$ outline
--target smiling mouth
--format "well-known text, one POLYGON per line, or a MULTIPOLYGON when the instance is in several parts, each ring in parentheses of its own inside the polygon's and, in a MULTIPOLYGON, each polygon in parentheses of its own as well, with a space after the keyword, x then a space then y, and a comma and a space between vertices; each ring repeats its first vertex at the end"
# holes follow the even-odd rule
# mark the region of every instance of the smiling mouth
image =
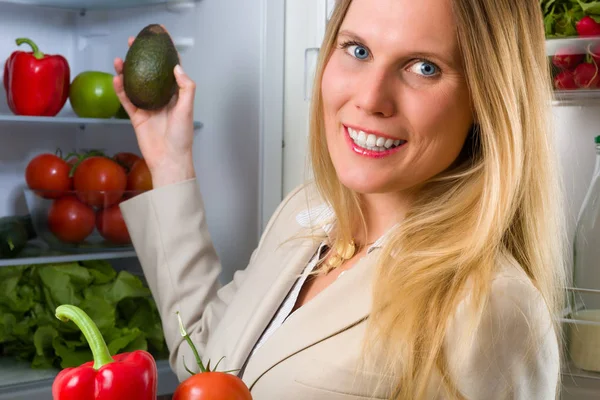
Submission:
POLYGON ((396 139, 396 140, 368 133, 348 127, 347 126, 348 133, 353 142, 358 146, 366 150, 378 152, 383 152, 391 150, 406 143, 406 140, 396 139))

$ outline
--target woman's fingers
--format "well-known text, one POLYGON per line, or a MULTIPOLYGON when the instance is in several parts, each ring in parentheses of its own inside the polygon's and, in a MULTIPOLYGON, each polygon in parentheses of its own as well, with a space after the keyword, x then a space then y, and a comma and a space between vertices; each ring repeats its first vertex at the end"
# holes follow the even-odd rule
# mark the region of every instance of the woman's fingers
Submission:
POLYGON ((123 107, 128 114, 131 119, 137 110, 137 107, 134 106, 128 98, 125 92, 123 82, 123 77, 122 73, 123 69, 123 62, 120 58, 116 58, 114 62, 114 67, 117 74, 113 79, 113 84, 115 92, 121 103, 123 107))
POLYGON ((133 43, 135 39, 136 38, 132 36, 128 38, 128 46, 130 47, 133 43))
POLYGON ((120 58, 115 58, 114 61, 114 67, 115 71, 117 74, 118 75, 122 74, 123 66, 123 60, 120 58))
POLYGON ((196 86, 194 81, 185 73, 180 65, 177 65, 174 69, 174 73, 177 83, 179 87, 178 99, 176 108, 182 113, 186 115, 191 117, 193 114, 193 106, 196 86))

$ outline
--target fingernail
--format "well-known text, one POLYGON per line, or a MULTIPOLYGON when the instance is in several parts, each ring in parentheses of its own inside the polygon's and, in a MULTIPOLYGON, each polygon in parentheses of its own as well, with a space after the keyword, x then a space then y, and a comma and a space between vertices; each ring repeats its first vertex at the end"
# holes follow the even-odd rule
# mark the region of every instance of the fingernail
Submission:
POLYGON ((176 73, 182 75, 184 75, 185 74, 182 67, 178 64, 177 64, 175 68, 176 73))

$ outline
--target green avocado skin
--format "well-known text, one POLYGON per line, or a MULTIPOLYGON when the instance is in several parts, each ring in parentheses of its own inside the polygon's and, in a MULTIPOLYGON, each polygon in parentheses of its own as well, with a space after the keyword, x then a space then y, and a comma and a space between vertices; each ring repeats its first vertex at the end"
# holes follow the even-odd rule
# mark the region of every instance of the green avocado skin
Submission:
POLYGON ((126 55, 123 68, 123 82, 126 95, 136 107, 146 110, 158 110, 166 106, 178 89, 173 70, 179 62, 178 53, 168 33, 159 24, 151 24, 142 29, 133 42, 126 55))

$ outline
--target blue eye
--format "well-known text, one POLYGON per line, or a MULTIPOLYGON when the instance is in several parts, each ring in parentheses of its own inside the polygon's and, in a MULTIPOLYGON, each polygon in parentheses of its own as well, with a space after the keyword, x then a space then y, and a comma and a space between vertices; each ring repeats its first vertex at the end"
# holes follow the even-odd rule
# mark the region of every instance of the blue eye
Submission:
POLYGON ((426 61, 419 61, 412 65, 413 72, 423 75, 425 77, 433 77, 439 74, 439 68, 434 64, 430 62, 426 61))
POLYGON ((367 59, 369 57, 369 53, 367 49, 365 47, 358 45, 349 45, 347 49, 350 54, 358 59, 363 60, 367 59))

